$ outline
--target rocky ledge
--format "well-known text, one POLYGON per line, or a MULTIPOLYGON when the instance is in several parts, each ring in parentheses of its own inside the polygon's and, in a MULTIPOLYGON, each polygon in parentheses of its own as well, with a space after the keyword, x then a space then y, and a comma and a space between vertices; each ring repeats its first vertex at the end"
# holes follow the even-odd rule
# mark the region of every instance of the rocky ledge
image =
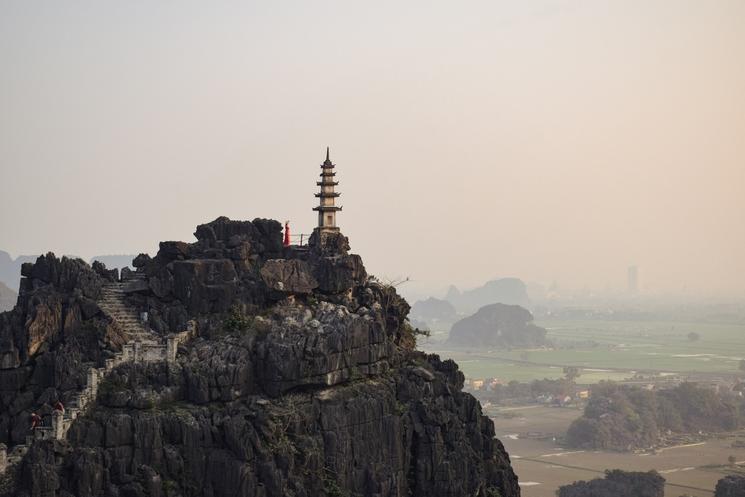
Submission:
POLYGON ((153 336, 167 337, 189 328, 191 340, 180 343, 175 360, 117 362, 99 386, 92 407, 75 419, 65 437, 28 442, 30 412, 48 416, 53 399, 71 400, 85 385, 86 369, 105 366, 134 340, 101 302, 102 292, 120 277, 102 265, 48 255, 25 267, 17 307, 0 316, 0 441, 10 448, 26 442, 28 452, 0 478, 0 493, 30 497, 73 496, 381 496, 519 496, 519 488, 508 457, 475 398, 462 392, 463 378, 455 363, 415 351, 417 331, 408 324, 409 305, 391 288, 368 276, 359 256, 350 253, 347 239, 340 234, 313 235, 308 247, 283 247, 281 225, 273 220, 238 221, 221 218, 196 228, 196 243, 163 242, 156 257, 141 255, 134 259, 136 273, 122 272, 124 306, 146 319, 143 324, 153 336))

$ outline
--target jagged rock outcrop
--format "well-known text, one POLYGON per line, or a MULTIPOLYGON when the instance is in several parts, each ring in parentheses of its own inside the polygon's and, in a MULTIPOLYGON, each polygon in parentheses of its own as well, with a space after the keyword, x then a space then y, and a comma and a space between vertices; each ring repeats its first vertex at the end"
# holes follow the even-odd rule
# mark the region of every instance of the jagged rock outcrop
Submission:
POLYGON ((98 255, 92 257, 89 262, 92 266, 96 262, 101 263, 108 267, 121 269, 127 267, 134 267, 132 264, 133 258, 136 256, 130 255, 98 255))
MULTIPOLYGON (((141 254, 132 262, 137 274, 123 271, 123 300, 139 313, 147 312, 150 328, 165 336, 193 323, 199 335, 179 347, 175 362, 125 363, 112 370, 98 389, 96 404, 72 424, 66 440, 34 442, 19 468, 14 495, 33 497, 106 496, 376 496, 519 496, 517 481, 502 445, 494 437, 493 426, 473 397, 462 392, 463 376, 455 364, 414 350, 415 332, 406 320, 410 307, 393 289, 368 277, 359 256, 349 253, 348 240, 339 233, 313 237, 308 247, 282 247, 281 224, 271 220, 239 221, 222 218, 196 228, 196 243, 162 242, 155 258, 141 254)), ((38 304, 1 315, 0 337, 10 336, 10 369, 0 371, 3 405, 23 404, 26 413, 63 390, 54 374, 47 382, 54 391, 31 386, 43 362, 59 366, 58 350, 73 358, 72 375, 84 364, 100 365, 118 346, 116 329, 97 308, 102 286, 117 276, 108 269, 49 255, 24 269, 22 300, 38 304), (95 329, 95 347, 67 344, 66 316, 77 329, 95 329)), ((29 428, 20 423, 12 437, 6 423, 4 441, 13 446, 29 428)))
POLYGON ((492 304, 481 308, 473 315, 458 321, 452 326, 448 340, 449 344, 462 347, 494 347, 503 348, 543 346, 548 344, 546 337, 547 331, 543 328, 533 324, 533 316, 528 310, 516 305, 492 304))
POLYGON ((96 302, 105 280, 84 261, 64 257, 59 259, 50 253, 39 257, 35 263, 24 264, 18 303, 12 311, 0 314, 0 442, 12 446, 22 442, 28 433, 30 413, 35 410, 46 417, 51 411, 49 403, 58 398, 66 400, 85 382, 86 364, 105 361, 124 342, 120 331, 103 316, 96 302))

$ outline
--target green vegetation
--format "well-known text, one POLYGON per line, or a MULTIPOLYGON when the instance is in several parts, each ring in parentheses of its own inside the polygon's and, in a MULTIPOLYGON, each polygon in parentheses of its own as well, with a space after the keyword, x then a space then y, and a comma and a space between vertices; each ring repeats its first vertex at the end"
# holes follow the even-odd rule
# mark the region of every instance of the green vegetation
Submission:
POLYGON ((554 380, 549 379, 535 380, 529 383, 523 383, 512 380, 506 385, 495 385, 490 392, 482 393, 483 397, 491 401, 502 402, 506 400, 522 400, 530 402, 536 401, 541 396, 548 396, 561 397, 575 394, 576 386, 572 381, 562 378, 554 380))
POLYGON ((329 468, 324 466, 322 477, 324 492, 328 497, 343 497, 345 494, 339 484, 337 480, 336 473, 329 468))
POLYGON ((673 389, 656 391, 649 391, 634 387, 622 386, 611 383, 602 383, 592 388, 592 396, 585 409, 583 417, 573 422, 567 432, 567 442, 571 447, 582 448, 620 450, 620 451, 651 447, 659 442, 661 435, 668 432, 682 434, 705 432, 735 431, 745 420, 743 399, 729 394, 719 394, 711 389, 700 387, 692 383, 684 383, 673 389))
POLYGON ((402 338, 402 343, 412 346, 412 348, 416 347, 417 341, 420 336, 426 337, 430 337, 430 331, 426 329, 420 329, 413 326, 407 321, 401 325, 400 331, 402 338))
POLYGON ((557 497, 664 497, 665 480, 656 471, 644 472, 627 472, 619 470, 608 470, 604 478, 595 479, 590 481, 580 481, 558 488, 557 497))
POLYGON ((745 495, 745 477, 740 476, 730 475, 718 481, 715 492, 715 497, 739 497, 745 495))
POLYGON ((489 487, 485 489, 485 497, 501 497, 501 492, 500 494, 499 490, 492 486, 489 487))
POLYGON ((652 371, 675 373, 679 372, 738 373, 740 362, 745 356, 745 325, 732 323, 704 323, 698 322, 576 319, 543 319, 535 323, 548 329, 547 339, 557 346, 552 349, 490 349, 454 350, 442 348, 447 335, 447 330, 434 328, 430 340, 421 340, 421 347, 457 361, 466 376, 473 378, 495 377, 506 380, 530 381, 535 379, 563 377, 563 367, 576 367, 582 370, 581 383, 593 384, 603 380, 619 381, 632 376, 633 372, 652 371), (696 333, 698 337, 694 342, 688 338, 690 333, 696 333))
POLYGON ((233 307, 230 313, 227 318, 223 321, 223 325, 225 329, 229 332, 238 332, 247 330, 251 324, 252 320, 247 316, 242 313, 237 307, 233 307))

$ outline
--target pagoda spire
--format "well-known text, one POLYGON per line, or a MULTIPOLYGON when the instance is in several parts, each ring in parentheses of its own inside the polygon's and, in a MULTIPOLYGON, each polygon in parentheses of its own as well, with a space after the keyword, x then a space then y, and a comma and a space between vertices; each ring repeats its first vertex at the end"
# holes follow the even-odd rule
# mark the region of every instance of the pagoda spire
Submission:
POLYGON ((327 146, 325 161, 321 165, 322 171, 320 175, 322 180, 316 183, 320 188, 320 192, 316 193, 315 197, 320 199, 318 205, 312 209, 318 212, 318 225, 316 229, 321 232, 325 232, 338 231, 339 229, 336 224, 336 213, 343 209, 335 204, 335 199, 340 196, 340 193, 335 191, 335 186, 339 184, 334 178, 336 174, 333 170, 335 166, 330 159, 330 147, 327 146))

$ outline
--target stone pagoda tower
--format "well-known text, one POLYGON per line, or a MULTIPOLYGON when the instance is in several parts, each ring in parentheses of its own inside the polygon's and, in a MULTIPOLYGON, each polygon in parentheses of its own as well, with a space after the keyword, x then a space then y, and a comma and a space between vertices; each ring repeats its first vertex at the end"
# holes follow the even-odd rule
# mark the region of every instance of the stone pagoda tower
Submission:
POLYGON ((312 209, 318 212, 318 226, 315 230, 321 233, 332 232, 339 232, 336 222, 336 215, 337 211, 341 211, 342 207, 335 205, 335 199, 340 196, 340 192, 335 192, 335 186, 339 184, 334 179, 336 173, 333 172, 334 164, 330 161, 329 154, 329 148, 327 147, 326 159, 322 165, 321 180, 317 184, 321 188, 319 193, 315 193, 315 197, 320 198, 320 204, 312 209))

